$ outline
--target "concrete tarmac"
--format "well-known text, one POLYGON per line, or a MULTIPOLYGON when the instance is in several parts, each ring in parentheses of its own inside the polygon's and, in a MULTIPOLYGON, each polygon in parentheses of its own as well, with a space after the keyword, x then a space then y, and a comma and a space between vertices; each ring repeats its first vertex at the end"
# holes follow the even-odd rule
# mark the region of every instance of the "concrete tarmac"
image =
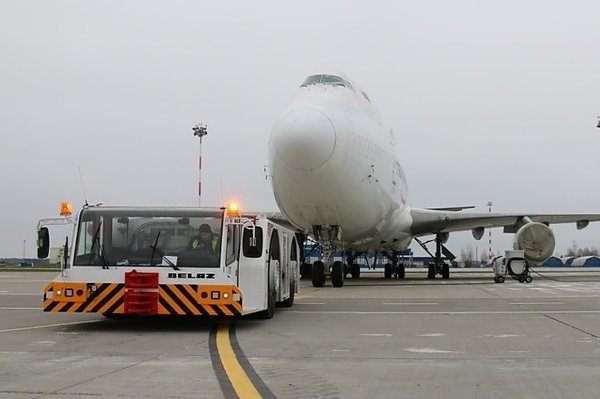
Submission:
MULTIPOLYGON (((480 273, 455 273, 450 280, 426 281, 424 273, 409 273, 406 280, 384 280, 381 273, 366 274, 359 280, 347 279, 344 288, 333 288, 328 280, 326 287, 317 289, 304 279, 294 307, 287 309, 279 308, 272 320, 239 319, 232 328, 244 358, 276 398, 598 398, 600 384, 600 273, 541 273, 550 278, 535 276, 532 284, 522 284, 510 279, 504 284, 493 284, 491 272, 480 273)), ((233 396, 221 389, 209 346, 210 335, 219 321, 214 319, 142 318, 130 320, 109 320, 95 314, 57 314, 41 312, 41 294, 44 284, 55 276, 53 272, 0 272, 0 398, 228 398, 233 396)))

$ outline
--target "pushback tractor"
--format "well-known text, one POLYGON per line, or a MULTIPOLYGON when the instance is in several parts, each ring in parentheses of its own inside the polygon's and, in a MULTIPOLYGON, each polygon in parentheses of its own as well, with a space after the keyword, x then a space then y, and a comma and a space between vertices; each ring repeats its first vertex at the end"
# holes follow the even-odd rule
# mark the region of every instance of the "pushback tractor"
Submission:
POLYGON ((276 306, 291 307, 299 285, 299 253, 298 239, 293 231, 271 220, 264 214, 241 214, 235 205, 222 208, 166 207, 136 207, 84 206, 75 219, 70 216, 70 208, 63 205, 61 209, 62 218, 40 220, 38 227, 38 257, 47 258, 50 244, 49 225, 73 223, 73 251, 68 251, 68 237, 65 246, 65 258, 58 276, 44 288, 43 310, 47 312, 78 312, 99 313, 109 317, 148 315, 213 316, 239 316, 253 314, 262 318, 272 318, 276 306))

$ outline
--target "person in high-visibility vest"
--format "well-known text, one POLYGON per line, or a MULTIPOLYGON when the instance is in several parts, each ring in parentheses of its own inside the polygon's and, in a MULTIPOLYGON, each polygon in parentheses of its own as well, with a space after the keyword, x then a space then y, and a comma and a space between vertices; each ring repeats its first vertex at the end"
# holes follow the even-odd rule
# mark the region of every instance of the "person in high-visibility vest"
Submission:
POLYGON ((219 243, 219 236, 213 233, 210 226, 207 224, 202 224, 199 229, 199 236, 193 238, 190 243, 189 248, 196 251, 200 251, 204 255, 215 255, 218 253, 219 243))

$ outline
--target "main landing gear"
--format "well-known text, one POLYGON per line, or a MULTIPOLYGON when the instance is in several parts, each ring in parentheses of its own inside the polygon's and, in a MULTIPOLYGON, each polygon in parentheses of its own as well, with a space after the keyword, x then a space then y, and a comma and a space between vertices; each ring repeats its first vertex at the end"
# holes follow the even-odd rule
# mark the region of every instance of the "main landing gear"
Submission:
MULTIPOLYGON (((344 284, 345 274, 345 265, 340 261, 336 261, 332 263, 328 274, 330 274, 333 287, 342 287, 344 284)), ((312 283, 314 287, 323 287, 325 283, 326 277, 326 267, 324 262, 320 260, 313 262, 312 269, 312 283)))
POLYGON ((448 233, 437 233, 435 239, 425 242, 423 242, 416 238, 415 240, 435 261, 428 264, 428 272, 427 279, 434 279, 438 273, 442 276, 442 279, 449 279, 450 271, 450 264, 448 263, 456 259, 455 255, 443 245, 448 240, 448 233), (426 246, 426 244, 435 240, 436 246, 436 252, 434 256, 426 246), (445 255, 449 262, 445 262, 442 258, 442 254, 445 255))
MULTIPOLYGON (((319 260, 313 263, 312 272, 312 282, 314 287, 323 287, 325 282, 326 274, 330 274, 333 287, 342 287, 344 284, 344 280, 346 272, 346 266, 340 261, 333 261, 328 268, 323 261, 319 260)), ((322 257, 328 261, 332 259, 333 247, 333 243, 340 240, 341 236, 341 229, 337 226, 313 226, 314 234, 318 242, 322 242, 322 257)))
POLYGON ((399 252, 393 250, 390 255, 390 253, 382 252, 383 256, 387 258, 391 263, 386 263, 384 267, 384 278, 389 279, 393 278, 404 279, 405 277, 405 267, 404 262, 399 262, 399 252))

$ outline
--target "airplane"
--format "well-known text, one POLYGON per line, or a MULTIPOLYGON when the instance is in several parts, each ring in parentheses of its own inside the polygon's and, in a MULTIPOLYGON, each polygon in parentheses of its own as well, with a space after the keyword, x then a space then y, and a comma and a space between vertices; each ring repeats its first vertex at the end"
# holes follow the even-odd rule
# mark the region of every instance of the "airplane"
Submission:
MULTIPOLYGON (((406 176, 397 156, 398 145, 391 130, 383 124, 379 113, 364 90, 343 74, 322 72, 308 76, 300 86, 296 95, 273 126, 268 143, 268 158, 271 184, 281 217, 293 225, 303 234, 311 237, 322 246, 324 262, 319 260, 312 264, 312 284, 318 288, 324 285, 326 275, 330 274, 333 287, 342 287, 348 270, 354 278, 360 276, 360 267, 354 263, 357 257, 369 251, 391 253, 390 258, 399 277, 404 277, 404 264, 398 265, 398 255, 409 247, 413 239, 426 248, 419 237, 435 235, 435 264, 429 266, 428 277, 432 277, 441 272, 442 278, 449 278, 449 265, 442 261, 442 253, 451 256, 451 252, 444 246, 451 232, 471 230, 473 237, 478 240, 483 237, 485 229, 503 227, 505 233, 516 233, 515 247, 524 251, 524 257, 528 262, 540 264, 552 255, 555 245, 554 234, 548 225, 556 223, 576 223, 578 229, 584 229, 591 221, 600 221, 600 214, 509 214, 464 212, 468 207, 423 209, 410 207, 406 176), (347 265, 340 261, 333 261, 331 253, 342 250, 346 255, 347 265)), ((400 144, 405 151, 410 144, 405 142, 400 144)), ((386 278, 390 274, 386 264, 386 278)))

